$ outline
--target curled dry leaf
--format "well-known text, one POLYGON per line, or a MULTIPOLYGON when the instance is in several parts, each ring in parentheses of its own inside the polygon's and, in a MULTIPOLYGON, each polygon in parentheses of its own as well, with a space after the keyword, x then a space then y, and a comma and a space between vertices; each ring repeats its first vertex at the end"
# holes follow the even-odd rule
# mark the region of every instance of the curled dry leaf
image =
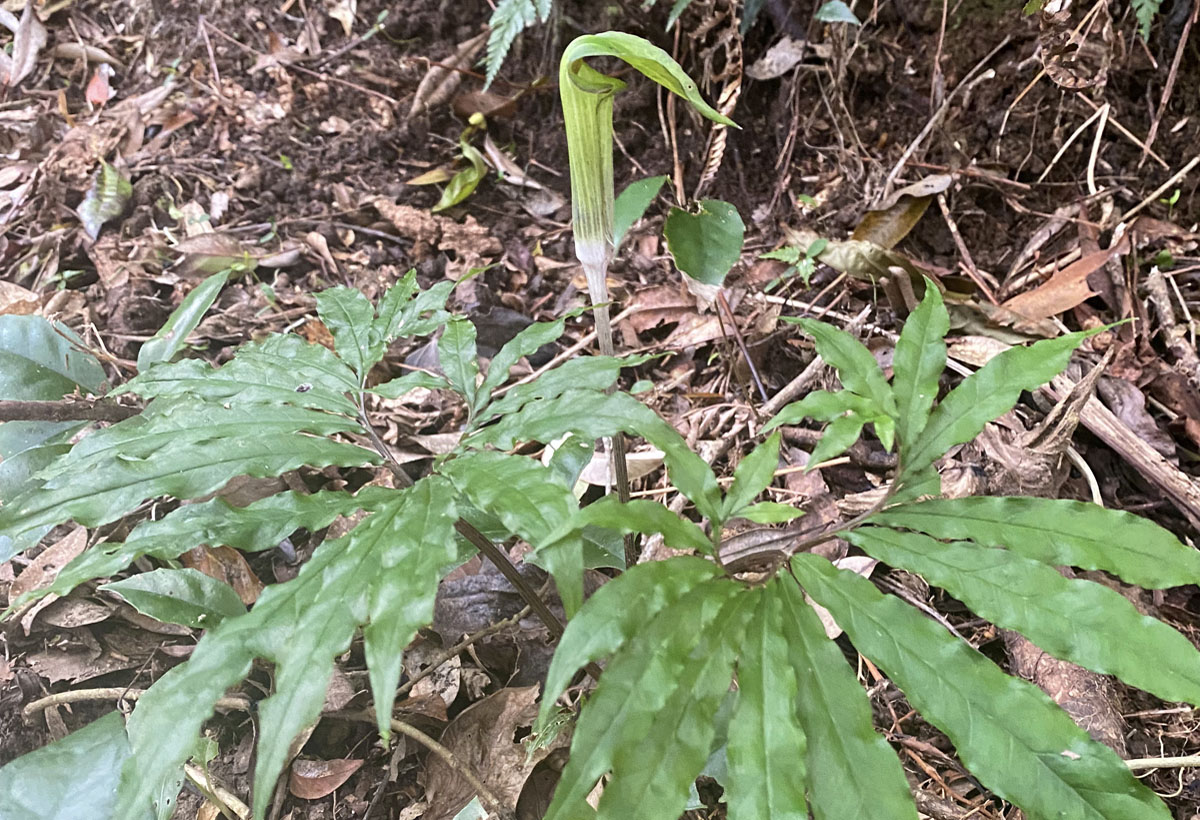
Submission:
POLYGON ((309 800, 319 799, 329 795, 346 782, 363 764, 364 760, 348 759, 322 760, 296 759, 292 763, 289 779, 289 792, 299 798, 309 800))

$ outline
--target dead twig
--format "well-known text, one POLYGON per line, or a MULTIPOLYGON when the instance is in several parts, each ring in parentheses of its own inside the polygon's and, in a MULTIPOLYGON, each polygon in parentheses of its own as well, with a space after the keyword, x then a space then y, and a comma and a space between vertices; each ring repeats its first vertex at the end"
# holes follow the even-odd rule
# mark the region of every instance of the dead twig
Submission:
POLYGON ((112 398, 51 401, 34 401, 0 400, 0 422, 13 421, 48 421, 52 422, 73 421, 92 421, 117 422, 134 416, 141 412, 141 408, 137 406, 120 404, 112 398))

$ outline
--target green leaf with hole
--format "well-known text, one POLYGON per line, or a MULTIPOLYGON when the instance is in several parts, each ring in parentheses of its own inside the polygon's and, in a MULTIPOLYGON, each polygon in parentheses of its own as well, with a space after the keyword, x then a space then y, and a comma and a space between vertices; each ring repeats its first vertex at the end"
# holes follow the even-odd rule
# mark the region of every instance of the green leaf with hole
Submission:
POLYGON ((694 279, 707 285, 720 286, 731 268, 739 261, 746 228, 735 207, 729 203, 717 200, 704 200, 699 203, 697 214, 678 208, 672 208, 663 227, 668 249, 679 269, 694 279))
POLYGON ((99 589, 118 594, 141 613, 161 622, 179 624, 195 628, 211 628, 223 619, 245 614, 246 608, 232 587, 225 583, 193 569, 164 569, 142 573, 123 580, 103 585, 99 589))

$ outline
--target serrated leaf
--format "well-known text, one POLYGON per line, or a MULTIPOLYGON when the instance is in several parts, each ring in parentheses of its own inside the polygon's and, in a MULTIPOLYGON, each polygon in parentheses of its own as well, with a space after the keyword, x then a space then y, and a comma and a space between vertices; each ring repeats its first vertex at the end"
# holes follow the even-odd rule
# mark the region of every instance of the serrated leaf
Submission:
POLYGON ((553 342, 560 338, 565 328, 565 317, 551 322, 535 323, 523 329, 500 349, 492 359, 476 400, 475 413, 480 412, 489 400, 492 392, 506 381, 512 368, 521 358, 534 354, 545 345, 553 342))
POLYGON ((895 348, 893 363, 893 389, 898 405, 897 427, 902 443, 914 443, 924 428, 937 395, 939 379, 946 365, 946 347, 944 339, 949 329, 949 316, 937 287, 932 281, 926 279, 925 295, 920 304, 907 318, 895 348))
POLYGON ((275 335, 261 342, 250 343, 239 348, 233 359, 218 369, 199 359, 187 359, 173 363, 159 365, 133 379, 115 392, 131 392, 146 398, 192 396, 219 404, 229 403, 250 404, 275 403, 330 411, 353 417, 357 414, 357 405, 346 396, 359 390, 358 379, 349 367, 323 346, 309 343, 295 335, 275 335))
POLYGON ((383 344, 381 339, 372 338, 371 330, 375 316, 375 310, 368 299, 357 289, 345 287, 337 287, 318 292, 316 296, 319 316, 333 336, 337 355, 358 375, 360 382, 365 382, 368 371, 382 358, 383 344))
POLYGON ((143 413, 88 436, 43 472, 44 486, 25 492, 0 508, 0 532, 12 536, 36 527, 73 519, 86 526, 96 526, 116 520, 147 499, 163 495, 186 499, 214 492, 235 476, 261 477, 278 475, 301 466, 359 466, 379 461, 377 454, 358 446, 329 440, 323 436, 358 429, 356 424, 340 417, 287 406, 268 406, 228 408, 181 400, 177 403, 157 402, 143 413))
POLYGON ((791 521, 804 515, 804 511, 786 504, 768 501, 764 501, 742 508, 733 517, 740 518, 761 524, 781 523, 791 521))
MULTIPOLYGON (((0 768, 0 815, 6 820, 46 820, 50 818, 70 818, 74 820, 112 820, 114 797, 112 786, 131 751, 121 713, 114 711, 57 741, 22 756, 0 768)), ((144 807, 150 805, 148 800, 141 810, 127 815, 133 819, 153 816, 144 807)))
POLYGON ((1063 578, 1054 568, 1006 550, 987 548, 968 542, 944 543, 919 533, 905 533, 881 527, 863 527, 843 536, 875 558, 918 574, 933 585, 946 590, 980 616, 1003 628, 1019 631, 1048 654, 1102 674, 1111 674, 1166 701, 1200 702, 1200 654, 1187 638, 1162 622, 1140 614, 1124 596, 1095 582, 1063 578))
POLYGON ((224 691, 248 674, 255 657, 275 662, 275 693, 259 704, 260 723, 253 806, 256 816, 263 817, 292 738, 320 714, 335 655, 346 650, 357 627, 368 620, 368 595, 379 574, 382 555, 409 523, 404 515, 406 491, 394 491, 389 502, 342 538, 322 543, 294 580, 268 587, 248 614, 224 621, 199 641, 188 663, 165 674, 141 697, 128 726, 133 755, 123 767, 116 816, 127 816, 128 808, 143 805, 157 783, 191 754, 201 726, 224 691))
POLYGON ((397 399, 417 388, 431 389, 450 389, 450 384, 444 377, 422 371, 412 371, 402 376, 368 389, 373 393, 387 399, 397 399))
POLYGON ((511 449, 517 440, 551 442, 569 432, 592 439, 609 437, 619 432, 631 432, 641 436, 663 452, 669 475, 676 487, 693 502, 701 513, 711 520, 720 520, 720 491, 711 468, 687 444, 675 429, 635 398, 625 393, 601 394, 587 390, 567 390, 557 397, 528 403, 518 412, 502 417, 498 423, 482 430, 472 438, 472 445, 491 443, 499 449, 511 449))
POLYGON ((640 742, 618 745, 614 750, 611 779, 601 798, 597 814, 600 819, 619 820, 635 817, 651 820, 676 820, 686 807, 690 786, 706 764, 715 734, 714 716, 729 690, 733 665, 745 636, 746 623, 754 613, 757 594, 743 589, 725 605, 673 681, 674 691, 654 717, 653 730, 643 735, 640 742))
POLYGON ((418 629, 433 621, 435 600, 439 580, 453 564, 456 553, 454 526, 457 516, 452 489, 445 480, 435 476, 418 482, 407 494, 403 513, 407 526, 398 530, 381 554, 381 569, 372 586, 369 607, 369 622, 363 629, 364 651, 380 734, 386 741, 391 735, 390 719, 402 668, 403 650, 412 640, 418 629))
POLYGON ((496 452, 477 452, 464 455, 443 464, 440 471, 477 507, 495 514, 511 533, 519 536, 536 548, 553 543, 553 549, 539 553, 539 559, 553 575, 565 608, 573 614, 582 602, 582 544, 578 537, 558 539, 555 535, 565 529, 576 504, 573 493, 551 470, 533 459, 496 452))
MULTIPOLYGON (((491 85, 516 37, 526 28, 536 22, 537 11, 532 0, 501 0, 496 5, 489 21, 490 32, 487 45, 485 62, 486 70, 485 89, 491 85)), ((546 0, 538 0, 544 6, 546 0)))
POLYGON ((1171 816, 1159 799, 1135 778, 1112 750, 1094 741, 1042 692, 1031 684, 1009 676, 976 651, 899 599, 881 594, 868 580, 837 570, 824 559, 812 554, 798 554, 791 559, 793 568, 809 595, 829 610, 859 651, 887 672, 921 714, 950 737, 962 762, 990 789, 1034 817, 1068 817, 1083 820, 1144 820, 1166 820, 1171 816))
POLYGON ((74 391, 77 385, 92 393, 101 393, 106 383, 104 371, 94 356, 84 350, 78 336, 63 324, 50 322, 40 316, 4 315, 0 318, 0 398, 19 400, 57 400, 74 391))
POLYGON ((139 612, 161 622, 179 624, 195 628, 211 628, 224 619, 245 614, 246 607, 230 585, 193 569, 168 569, 162 568, 101 586, 101 590, 117 593, 139 612))
POLYGON ((783 624, 781 594, 778 588, 785 581, 776 576, 759 596, 758 607, 743 644, 738 667, 738 700, 728 731, 728 781, 725 795, 730 820, 807 820, 809 816, 805 800, 806 768, 806 738, 797 717, 798 686, 795 673, 789 662, 789 648, 783 624))
POLYGON ((664 226, 664 233, 669 251, 678 269, 698 281, 711 286, 720 286, 731 268, 739 261, 745 232, 745 226, 735 206, 719 200, 703 200, 698 204, 699 212, 694 214, 674 206, 669 213, 664 226))
POLYGON ((904 474, 923 469, 956 445, 973 440, 989 422, 1012 409, 1022 393, 1045 384, 1066 367, 1075 348, 1097 329, 1038 342, 1029 347, 1014 347, 999 354, 952 390, 933 411, 924 430, 915 443, 902 441, 901 456, 904 474))
POLYGON ((555 398, 569 390, 586 390, 601 392, 614 384, 622 368, 635 366, 647 360, 646 357, 629 357, 619 358, 600 356, 582 356, 570 360, 527 383, 513 386, 502 396, 491 402, 476 420, 478 424, 493 417, 514 413, 533 400, 555 398))
POLYGON ((371 344, 380 344, 385 348, 396 338, 395 333, 403 320, 404 312, 419 289, 415 269, 410 269, 407 273, 391 285, 379 300, 370 330, 371 344))
POLYGON ((713 563, 696 557, 680 556, 668 560, 637 565, 600 587, 568 623, 549 667, 537 725, 543 727, 553 717, 555 700, 564 691, 577 670, 588 663, 610 655, 623 647, 661 611, 671 606, 696 586, 720 578, 721 570, 713 563))
POLYGON ((708 554, 713 552, 713 544, 695 523, 676 514, 660 503, 637 499, 622 504, 614 495, 609 495, 576 511, 570 522, 569 532, 581 531, 588 525, 602 527, 622 533, 661 534, 667 546, 678 549, 692 549, 708 554))
POLYGON ((735 470, 733 481, 723 500, 722 507, 723 521, 738 514, 741 510, 749 505, 773 481, 775 471, 779 465, 779 450, 782 436, 776 432, 768 439, 757 446, 740 462, 735 470))
POLYGON ((138 372, 142 372, 159 363, 170 361, 184 346, 188 336, 198 325, 228 280, 231 271, 227 269, 206 278, 189 292, 156 334, 139 349, 137 361, 138 372))
POLYGON ((1151 590, 1200 583, 1200 553, 1151 521, 1126 512, 1106 509, 1087 502, 1023 497, 974 497, 950 500, 936 499, 894 507, 870 517, 868 523, 915 530, 942 539, 970 539, 986 546, 1004 547, 1024 556, 1047 564, 1108 571, 1131 583, 1151 590))
MULTIPOLYGON (((873 729, 870 703, 837 645, 828 639, 815 611, 807 603, 801 590, 789 578, 777 578, 766 593, 782 600, 783 633, 798 686, 798 717, 807 742, 806 761, 810 806, 817 820, 859 817, 914 820, 918 817, 899 760, 885 741, 873 729)), ((811 558, 807 553, 795 557, 802 559, 811 558)))
POLYGON ((544 820, 567 820, 588 809, 585 799, 599 778, 611 769, 618 750, 644 741, 651 731, 657 716, 680 684, 680 676, 693 651, 712 627, 723 608, 739 591, 740 585, 718 581, 699 584, 657 614, 609 664, 592 696, 580 716, 574 734, 570 756, 544 820))
POLYGON ((898 412, 895 396, 873 354, 851 334, 819 321, 801 318, 788 320, 799 324, 814 340, 818 352, 825 361, 836 370, 843 385, 850 391, 869 399, 885 413, 894 417, 898 412))
POLYGON ((1134 0, 1133 6, 1138 23, 1138 30, 1144 41, 1148 40, 1150 35, 1151 27, 1154 19, 1159 12, 1161 4, 1160 0, 1134 0))
POLYGON ((784 425, 794 425, 809 418, 816 421, 828 422, 852 412, 862 416, 872 416, 883 411, 874 402, 848 390, 839 391, 835 393, 819 389, 808 394, 802 400, 786 405, 762 428, 765 433, 784 425))
POLYGON ((478 390, 476 379, 479 373, 476 345, 476 328, 472 323, 464 319, 455 319, 448 322, 441 338, 438 343, 438 350, 440 365, 453 389, 463 395, 469 408, 473 407, 478 390))
POLYGON ((669 178, 663 175, 638 180, 628 185, 614 200, 613 243, 614 249, 618 248, 629 229, 641 218, 657 196, 663 185, 669 178))
POLYGON ((451 280, 442 280, 422 291, 417 290, 415 270, 411 270, 386 293, 380 304, 377 317, 372 324, 371 337, 373 343, 380 343, 385 347, 397 338, 428 335, 438 329, 451 317, 445 309, 445 304, 457 283, 451 280))
POLYGON ((113 166, 107 162, 102 161, 101 166, 94 176, 92 185, 77 209, 81 224, 88 236, 95 242, 103 225, 123 213, 132 195, 132 186, 129 180, 113 166))

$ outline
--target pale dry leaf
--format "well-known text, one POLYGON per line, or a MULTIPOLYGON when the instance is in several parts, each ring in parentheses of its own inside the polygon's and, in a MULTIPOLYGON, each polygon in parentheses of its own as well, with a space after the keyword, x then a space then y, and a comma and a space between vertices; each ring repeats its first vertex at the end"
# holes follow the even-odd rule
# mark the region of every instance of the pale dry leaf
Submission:
POLYGON ((54 581, 61 569, 68 563, 84 551, 87 545, 87 529, 82 527, 77 527, 65 536, 39 554, 14 581, 9 591, 10 599, 14 599, 29 592, 44 588, 54 581))
POLYGON ((48 32, 37 16, 33 0, 27 1, 14 34, 11 57, 6 56, 0 49, 0 82, 11 87, 16 85, 34 71, 38 55, 47 42, 48 32))
POLYGON ((347 781, 363 764, 364 760, 346 759, 324 760, 297 759, 292 762, 289 779, 289 792, 300 799, 315 800, 328 796, 347 781))

